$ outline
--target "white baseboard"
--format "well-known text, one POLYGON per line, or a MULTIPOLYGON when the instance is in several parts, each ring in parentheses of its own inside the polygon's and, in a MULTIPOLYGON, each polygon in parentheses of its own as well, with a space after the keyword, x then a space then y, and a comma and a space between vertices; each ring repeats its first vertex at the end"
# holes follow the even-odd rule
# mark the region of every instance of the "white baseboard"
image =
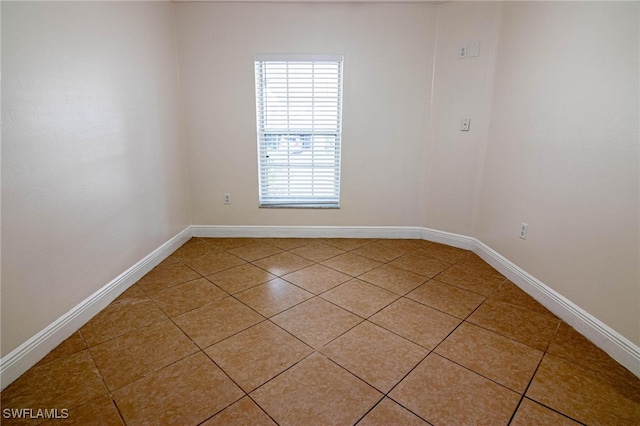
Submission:
POLYGON ((194 225, 191 232, 194 237, 212 238, 219 237, 254 238, 353 238, 406 239, 423 239, 469 250, 473 250, 475 239, 462 235, 421 227, 395 226, 378 226, 374 227, 360 226, 228 226, 194 225))
POLYGON ((4 389, 66 339, 79 329, 127 289, 188 240, 191 236, 191 228, 187 227, 113 280, 87 298, 51 324, 5 356, 0 361, 0 377, 1 389, 4 389))
POLYGON ((424 228, 418 227, 386 226, 369 227, 365 226, 227 226, 193 225, 191 229, 193 237, 205 237, 268 238, 376 238, 421 239, 424 228))
POLYGON ((577 305, 528 273, 482 242, 475 240, 474 252, 493 267, 565 322, 571 326, 626 368, 640 378, 640 348, 629 340, 577 305))
POLYGON ((540 281, 483 243, 471 237, 420 227, 314 226, 201 226, 195 225, 185 229, 158 248, 40 332, 1 359, 0 364, 0 380, 2 390, 34 365, 48 353, 87 322, 123 292, 183 244, 191 237, 242 237, 265 238, 285 237, 312 238, 374 238, 423 239, 473 251, 557 316, 570 325, 640 378, 640 348, 593 316, 540 281))
POLYGON ((476 239, 467 236, 426 228, 422 228, 421 239, 443 244, 467 250, 471 250, 475 247, 476 239))

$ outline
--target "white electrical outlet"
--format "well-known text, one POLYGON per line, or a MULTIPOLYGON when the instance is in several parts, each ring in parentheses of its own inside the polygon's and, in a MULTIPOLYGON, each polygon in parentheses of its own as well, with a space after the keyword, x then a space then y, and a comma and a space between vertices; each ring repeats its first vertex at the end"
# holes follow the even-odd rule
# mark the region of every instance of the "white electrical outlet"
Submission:
POLYGON ((223 201, 225 205, 230 205, 231 203, 231 197, 230 193, 224 193, 223 196, 223 201))
POLYGON ((469 131, 470 123, 470 119, 468 118, 463 118, 461 119, 460 130, 463 131, 469 131))
POLYGON ((522 239, 526 239, 528 224, 524 223, 522 223, 521 222, 520 233, 519 237, 522 239))

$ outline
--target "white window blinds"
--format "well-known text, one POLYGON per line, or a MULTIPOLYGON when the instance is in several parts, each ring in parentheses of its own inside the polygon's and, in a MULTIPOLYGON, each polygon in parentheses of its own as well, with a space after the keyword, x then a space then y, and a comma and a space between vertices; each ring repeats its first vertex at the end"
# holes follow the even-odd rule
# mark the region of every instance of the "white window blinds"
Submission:
POLYGON ((259 167, 259 201, 261 206, 300 207, 339 207, 340 171, 342 79, 342 56, 315 56, 311 57, 291 56, 273 56, 257 55, 255 60, 256 94, 259 167))

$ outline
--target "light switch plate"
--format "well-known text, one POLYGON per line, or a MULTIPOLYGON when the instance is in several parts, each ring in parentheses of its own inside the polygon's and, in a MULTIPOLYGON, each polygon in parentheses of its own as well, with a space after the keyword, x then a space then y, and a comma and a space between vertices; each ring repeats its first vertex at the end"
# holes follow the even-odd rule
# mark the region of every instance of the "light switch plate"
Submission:
POLYGON ((471 42, 467 44, 467 57, 475 57, 479 56, 479 51, 480 43, 478 42, 471 42))

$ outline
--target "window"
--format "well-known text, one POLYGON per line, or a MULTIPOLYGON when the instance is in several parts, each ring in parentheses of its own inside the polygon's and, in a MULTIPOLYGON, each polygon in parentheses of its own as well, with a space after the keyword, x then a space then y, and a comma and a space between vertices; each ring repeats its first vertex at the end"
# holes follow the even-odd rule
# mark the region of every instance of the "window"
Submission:
POLYGON ((259 202, 261 207, 339 207, 340 183, 342 75, 342 56, 280 56, 256 55, 255 61, 257 126, 259 177, 259 202))

